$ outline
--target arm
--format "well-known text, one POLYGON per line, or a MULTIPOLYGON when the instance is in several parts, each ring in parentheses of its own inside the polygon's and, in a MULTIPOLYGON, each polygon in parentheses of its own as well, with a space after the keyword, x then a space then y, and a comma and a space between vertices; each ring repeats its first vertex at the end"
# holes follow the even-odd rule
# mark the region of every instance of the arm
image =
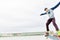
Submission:
POLYGON ((51 8, 53 10, 57 8, 60 4, 60 1, 57 5, 51 8))
POLYGON ((42 13, 40 16, 47 14, 48 13, 42 13))

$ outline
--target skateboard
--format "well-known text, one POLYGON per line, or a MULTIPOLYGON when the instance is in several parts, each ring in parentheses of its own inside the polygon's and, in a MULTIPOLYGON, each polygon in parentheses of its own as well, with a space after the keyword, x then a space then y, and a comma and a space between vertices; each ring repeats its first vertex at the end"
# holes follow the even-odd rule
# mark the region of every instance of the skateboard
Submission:
POLYGON ((59 36, 52 32, 51 32, 47 35, 45 35, 46 39, 51 38, 49 39, 56 40, 60 40, 59 38, 60 38, 59 36))

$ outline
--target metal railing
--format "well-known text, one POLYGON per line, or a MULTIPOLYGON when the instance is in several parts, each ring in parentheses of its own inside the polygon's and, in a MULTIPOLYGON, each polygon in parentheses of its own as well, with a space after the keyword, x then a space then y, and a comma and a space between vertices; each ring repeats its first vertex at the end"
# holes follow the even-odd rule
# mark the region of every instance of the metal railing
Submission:
POLYGON ((0 33, 0 37, 7 37, 18 36, 39 36, 44 35, 45 32, 26 32, 22 33, 0 33))

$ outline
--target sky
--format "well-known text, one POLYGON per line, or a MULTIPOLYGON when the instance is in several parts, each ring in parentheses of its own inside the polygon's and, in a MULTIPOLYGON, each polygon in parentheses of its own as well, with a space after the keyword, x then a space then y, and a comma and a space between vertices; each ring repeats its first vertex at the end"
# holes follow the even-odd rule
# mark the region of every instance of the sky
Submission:
MULTIPOLYGON (((49 1, 47 0, 0 0, 0 32, 35 32, 46 31, 46 27, 45 24, 48 19, 48 16, 47 15, 41 16, 39 15, 44 12, 44 9, 45 7, 50 8, 56 5, 59 1, 60 0, 52 0, 54 1, 50 0, 49 1)), ((60 11, 60 5, 55 11, 54 9, 55 19, 56 17, 56 22, 58 25, 59 26, 60 26, 60 21, 59 23, 60 20, 59 15, 60 17, 59 13, 60 13, 59 9, 60 11)), ((50 24, 50 29, 53 30, 54 29, 55 30, 52 24, 50 24)), ((59 28, 60 28, 60 27, 59 27, 59 28)))

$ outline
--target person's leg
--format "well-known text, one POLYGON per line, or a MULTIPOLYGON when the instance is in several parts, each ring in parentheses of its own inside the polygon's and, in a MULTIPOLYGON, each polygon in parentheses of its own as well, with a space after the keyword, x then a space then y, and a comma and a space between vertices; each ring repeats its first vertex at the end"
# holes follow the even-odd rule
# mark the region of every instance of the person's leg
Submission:
POLYGON ((52 19, 48 19, 47 23, 46 24, 46 28, 48 32, 49 30, 49 24, 51 23, 52 19))
POLYGON ((46 22, 46 27, 47 31, 45 36, 48 36, 49 34, 49 24, 51 23, 52 19, 48 19, 47 24, 46 22))
POLYGON ((55 19, 54 17, 52 21, 54 26, 56 30, 57 36, 60 37, 60 32, 58 27, 55 21, 55 19))
POLYGON ((59 32, 59 29, 55 21, 55 18, 53 18, 52 22, 57 32, 58 30, 59 32))

